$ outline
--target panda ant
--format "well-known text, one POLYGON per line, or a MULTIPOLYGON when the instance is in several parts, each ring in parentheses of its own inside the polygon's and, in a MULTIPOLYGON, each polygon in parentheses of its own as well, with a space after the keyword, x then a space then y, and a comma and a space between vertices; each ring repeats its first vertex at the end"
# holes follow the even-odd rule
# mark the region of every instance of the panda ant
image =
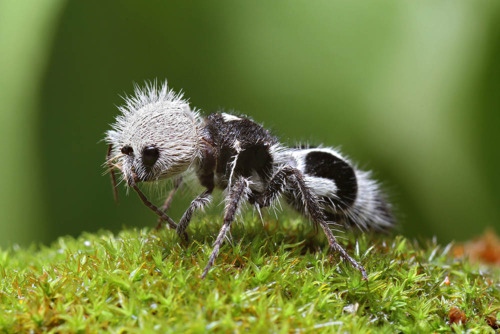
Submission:
POLYGON ((367 273, 363 266, 350 256, 338 242, 331 229, 331 225, 364 230, 386 231, 395 224, 391 208, 377 182, 372 179, 370 173, 358 170, 351 162, 335 149, 326 147, 302 147, 290 148, 283 145, 266 129, 249 118, 225 113, 213 113, 203 118, 196 109, 192 109, 181 93, 176 93, 168 87, 166 82, 159 86, 154 82, 141 87, 135 85, 135 95, 124 98, 125 104, 119 107, 120 114, 105 137, 108 147, 106 165, 111 174, 116 197, 115 169, 119 171, 127 186, 136 191, 142 202, 159 216, 159 220, 167 223, 184 241, 188 240, 186 230, 195 211, 202 209, 210 203, 215 188, 225 190, 225 203, 223 223, 201 277, 205 278, 216 259, 221 246, 243 202, 247 201, 259 211, 282 198, 292 207, 309 219, 325 233, 331 251, 336 252, 361 273, 363 279, 367 280, 367 273), (178 224, 165 213, 176 190, 182 181, 182 175, 194 172, 205 190, 193 199, 178 224), (150 202, 139 188, 137 183, 158 181, 170 178, 175 179, 174 188, 163 207, 159 208, 150 202))

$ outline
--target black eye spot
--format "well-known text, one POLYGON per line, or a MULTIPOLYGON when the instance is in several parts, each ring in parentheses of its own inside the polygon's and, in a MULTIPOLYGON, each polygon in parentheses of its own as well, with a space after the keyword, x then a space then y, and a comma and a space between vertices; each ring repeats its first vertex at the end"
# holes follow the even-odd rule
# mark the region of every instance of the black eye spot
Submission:
POLYGON ((133 148, 131 146, 127 145, 126 145, 121 148, 121 152, 126 155, 131 155, 133 152, 133 148))
POLYGON ((143 149, 142 154, 142 159, 143 165, 147 166, 148 167, 152 167, 158 159, 159 157, 159 149, 153 146, 148 146, 143 149))

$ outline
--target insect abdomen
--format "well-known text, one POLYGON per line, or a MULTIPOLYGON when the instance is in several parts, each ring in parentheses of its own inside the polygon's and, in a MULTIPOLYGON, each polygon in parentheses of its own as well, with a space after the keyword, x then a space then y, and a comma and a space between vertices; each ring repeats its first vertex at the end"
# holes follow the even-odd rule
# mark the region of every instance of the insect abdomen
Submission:
POLYGON ((306 176, 306 180, 311 177, 322 178, 324 182, 328 183, 332 182, 332 195, 333 195, 333 185, 336 189, 335 192, 335 196, 322 196, 323 197, 327 197, 331 201, 333 206, 339 209, 346 209, 354 204, 357 196, 358 186, 356 176, 353 168, 344 160, 329 152, 313 150, 307 153, 304 158, 304 173, 306 176))
MULTIPOLYGON (((393 226, 394 222, 390 206, 385 199, 385 195, 381 191, 377 182, 371 179, 370 173, 357 170, 347 159, 331 148, 311 148, 307 149, 297 149, 292 152, 292 156, 298 169, 304 174, 305 181, 313 193, 318 197, 327 220, 343 225, 356 227, 362 229, 385 230, 393 226)), ((297 196, 286 195, 288 202, 300 212, 304 212, 303 204, 297 201, 297 196)))

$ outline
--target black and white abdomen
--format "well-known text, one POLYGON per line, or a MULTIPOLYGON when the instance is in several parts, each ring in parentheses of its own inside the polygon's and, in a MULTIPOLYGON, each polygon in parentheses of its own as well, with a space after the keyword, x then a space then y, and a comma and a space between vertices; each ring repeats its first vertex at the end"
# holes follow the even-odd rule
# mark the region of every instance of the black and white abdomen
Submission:
MULTIPOLYGON (((352 163, 337 151, 331 148, 320 147, 318 148, 302 148, 288 150, 284 155, 288 163, 301 171, 304 176, 305 183, 318 198, 327 220, 345 226, 353 226, 363 230, 377 230, 382 231, 390 228, 395 224, 391 209, 382 192, 378 183, 371 178, 370 172, 361 171, 355 168, 352 163)), ((306 211, 302 202, 297 199, 302 198, 293 193, 294 190, 287 190, 285 197, 289 204, 302 213, 306 211)))

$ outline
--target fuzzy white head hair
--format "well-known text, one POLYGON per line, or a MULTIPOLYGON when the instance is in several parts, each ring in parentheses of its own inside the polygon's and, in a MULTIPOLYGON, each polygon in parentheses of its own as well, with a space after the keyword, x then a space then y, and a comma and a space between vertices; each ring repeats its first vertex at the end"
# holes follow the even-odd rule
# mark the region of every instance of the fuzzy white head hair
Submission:
POLYGON ((112 126, 112 130, 107 131, 105 141, 111 146, 108 155, 108 165, 120 169, 123 179, 129 184, 142 181, 155 181, 171 177, 186 171, 193 162, 199 158, 201 149, 201 137, 200 133, 201 121, 199 114, 195 110, 191 110, 187 100, 183 99, 182 93, 176 93, 169 89, 165 81, 160 87, 154 82, 146 84, 143 88, 135 86, 134 96, 125 96, 125 105, 118 107, 122 114, 116 117, 116 121, 112 126))

